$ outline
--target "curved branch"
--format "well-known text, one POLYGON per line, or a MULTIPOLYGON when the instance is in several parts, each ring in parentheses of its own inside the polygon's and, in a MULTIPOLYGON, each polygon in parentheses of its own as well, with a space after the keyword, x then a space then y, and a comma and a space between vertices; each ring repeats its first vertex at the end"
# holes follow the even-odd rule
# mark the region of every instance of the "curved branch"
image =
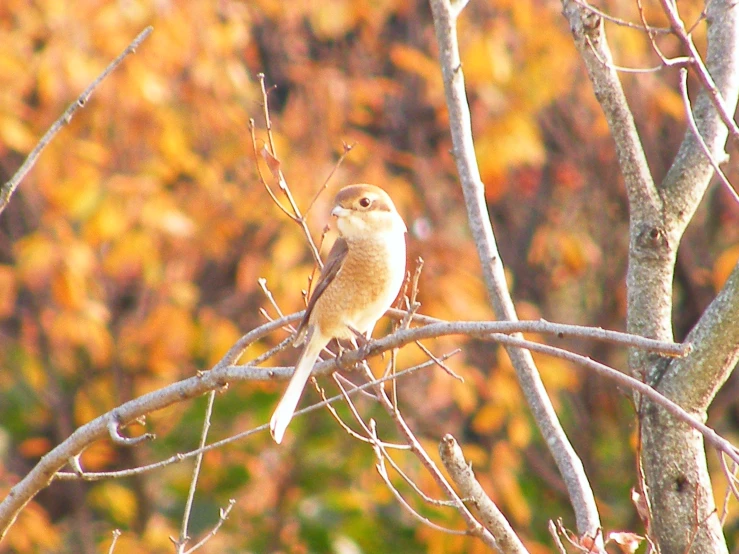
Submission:
MULTIPOLYGON (((468 220, 481 263, 483 276, 496 316, 502 320, 517 320, 517 315, 508 290, 504 271, 497 247, 485 199, 484 190, 475 156, 470 113, 467 100, 457 38, 456 21, 465 4, 448 0, 430 0, 438 45, 455 158, 467 209, 468 220)), ((580 533, 595 538, 601 526, 594 496, 582 464, 565 434, 545 390, 529 351, 507 347, 507 352, 516 371, 519 382, 534 417, 567 487, 580 533)))
MULTIPOLYGON (((726 125, 727 121, 736 128, 730 116, 735 112, 739 95, 739 13, 733 0, 713 0, 707 3, 707 49, 705 66, 678 17, 676 10, 669 2, 662 2, 673 26, 693 58, 691 66, 695 69, 704 87, 693 104, 693 116, 700 135, 715 160, 725 159, 724 149, 729 132, 726 125)), ((682 234, 704 194, 715 169, 703 153, 698 139, 690 128, 686 133, 673 163, 660 187, 670 216, 675 220, 676 232, 682 234)))
POLYGON ((455 484, 461 489, 462 496, 466 498, 476 507, 481 516, 484 526, 491 532, 502 552, 513 554, 529 554, 527 550, 505 517, 486 493, 475 476, 471 466, 467 464, 460 446, 452 435, 448 434, 443 437, 439 447, 441 459, 455 484))
POLYGON ((627 102, 605 35, 602 17, 592 10, 584 0, 562 0, 563 14, 567 20, 576 46, 583 60, 596 97, 603 111, 614 140, 619 161, 629 198, 630 208, 638 213, 637 220, 653 220, 659 217, 662 203, 652 178, 632 114, 627 102))
POLYGON ((660 390, 668 397, 674 400, 689 411, 700 414, 705 413, 716 394, 728 378, 739 361, 739 265, 738 263, 720 293, 709 306, 686 338, 696 347, 683 359, 673 361, 660 382, 660 390))
MULTIPOLYGON (((57 478, 59 470, 92 443, 108 436, 111 423, 125 425, 149 413, 227 386, 231 382, 288 379, 295 369, 291 367, 256 367, 252 365, 239 366, 233 365, 248 345, 266 335, 301 317, 301 313, 295 313, 265 324, 244 335, 212 369, 127 402, 79 428, 67 439, 45 455, 37 465, 14 487, 0 504, 0 541, 20 511, 37 493, 57 478)), ((370 343, 357 350, 345 351, 340 360, 334 359, 318 363, 314 370, 314 374, 324 374, 346 365, 358 363, 367 357, 377 355, 419 340, 451 335, 463 335, 491 340, 519 348, 528 348, 563 357, 593 368, 606 368, 606 377, 621 379, 628 376, 581 356, 553 347, 490 331, 496 328, 513 327, 512 333, 516 331, 514 322, 473 322, 449 323, 439 322, 412 329, 402 330, 370 343)), ((353 394, 382 382, 406 375, 421 368, 436 365, 432 360, 354 389, 348 394, 353 394)), ((235 439, 233 437, 183 455, 176 455, 172 459, 181 460, 222 445, 235 439)), ((305 409, 297 413, 304 413, 340 399, 342 394, 305 409)), ((90 479, 88 475, 76 472, 62 477, 66 478, 90 479)), ((665 399, 655 393, 655 402, 670 402, 665 399)), ((238 436, 243 437, 258 431, 250 430, 238 436)), ((641 387, 650 387, 633 379, 641 387)), ((623 381, 628 387, 632 381, 623 381)), ((515 322, 520 324, 541 322, 515 322)), ((266 424, 257 430, 267 428, 266 424)))

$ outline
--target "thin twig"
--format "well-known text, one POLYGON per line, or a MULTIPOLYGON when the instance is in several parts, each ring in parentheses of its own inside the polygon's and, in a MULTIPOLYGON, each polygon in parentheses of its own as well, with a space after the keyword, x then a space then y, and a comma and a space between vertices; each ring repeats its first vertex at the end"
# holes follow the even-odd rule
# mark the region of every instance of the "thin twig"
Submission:
POLYGON ((228 505, 225 509, 221 508, 219 512, 219 520, 211 531, 191 548, 183 553, 185 554, 190 554, 200 548, 208 541, 216 535, 228 517, 235 503, 235 499, 230 499, 228 505))
POLYGON ((430 350, 423 345, 420 341, 415 341, 415 344, 432 360, 443 370, 450 376, 460 382, 464 383, 464 378, 456 373, 443 362, 433 355, 430 350))
POLYGON ((304 215, 307 215, 311 210, 313 206, 322 193, 326 190, 331 179, 349 153, 357 143, 348 144, 344 142, 342 143, 343 149, 342 154, 334 165, 329 174, 322 185, 316 193, 307 208, 304 215))
POLYGON ((15 174, 0 189, 0 214, 10 201, 11 196, 21 181, 35 164, 42 151, 51 141, 63 126, 70 122, 78 108, 84 107, 95 89, 111 72, 115 70, 128 55, 134 52, 143 41, 153 32, 153 26, 148 26, 133 40, 119 56, 108 65, 105 69, 83 92, 75 101, 71 103, 65 111, 54 123, 43 136, 15 174))
POLYGON ((665 64, 667 58, 663 53, 657 44, 655 39, 653 30, 647 26, 646 17, 645 11, 643 5, 643 0, 636 0, 637 7, 639 14, 640 18, 646 29, 648 37, 650 44, 657 55, 665 64))
POLYGON ((306 219, 300 210, 292 194, 281 169, 279 160, 276 151, 272 133, 272 127, 269 109, 268 92, 265 81, 265 76, 262 72, 257 75, 260 82, 260 86, 262 93, 263 102, 264 118, 267 130, 270 150, 268 152, 265 147, 262 153, 266 152, 273 157, 273 162, 268 164, 278 182, 279 187, 287 199, 294 215, 290 218, 300 225, 308 243, 308 245, 316 263, 320 268, 323 265, 317 248, 307 225, 306 219))
MULTIPOLYGON (((95 481, 113 478, 123 478, 141 474, 168 466, 196 456, 201 453, 216 449, 243 439, 258 433, 268 430, 269 424, 265 424, 212 443, 204 447, 184 453, 179 453, 158 462, 125 470, 106 472, 88 472, 81 475, 74 472, 57 471, 54 475, 54 479, 63 480, 76 480, 95 481)), ((403 377, 435 365, 433 361, 427 361, 389 376, 383 377, 358 386, 347 394, 353 395, 374 387, 379 384, 398 378, 403 377)), ((296 411, 295 417, 316 411, 331 403, 344 399, 341 393, 325 400, 296 411)), ((450 356, 443 356, 443 360, 450 356)))
MULTIPOLYGON (((431 505, 439 507, 451 507, 456 508, 458 504, 453 500, 443 500, 432 498, 425 493, 401 468, 394 460, 386 450, 383 450, 383 455, 393 468, 423 500, 425 502, 431 505)), ((375 443, 382 449, 385 443, 380 440, 377 431, 376 422, 371 418, 369 426, 370 436, 377 441, 375 443)), ((407 445, 408 449, 411 447, 407 445)))
POLYGON ((492 338, 501 342, 526 348, 534 352, 539 352, 570 361, 587 368, 649 398, 677 419, 682 421, 701 433, 708 442, 721 452, 725 453, 735 462, 739 464, 739 450, 709 427, 687 412, 677 404, 647 384, 630 376, 584 356, 546 345, 531 342, 512 336, 495 334, 492 338))
POLYGON ((739 501, 739 490, 736 483, 736 473, 738 465, 736 462, 733 462, 733 471, 730 471, 726 462, 725 454, 723 452, 719 452, 719 457, 723 471, 727 479, 727 488, 723 504, 721 517, 720 518, 722 526, 724 525, 728 514, 728 507, 729 501, 732 495, 739 501))
MULTIPOLYGON (((351 433, 364 442, 372 444, 378 444, 382 448, 389 448, 399 450, 410 450, 410 445, 387 443, 379 439, 375 434, 371 433, 370 429, 364 421, 358 411, 354 403, 351 399, 348 393, 337 378, 339 376, 335 373, 333 377, 355 419, 363 429, 368 436, 364 437, 354 432, 351 433)), ((348 429, 348 428, 340 419, 334 410, 335 417, 348 429)), ((329 410, 333 410, 332 406, 327 405, 329 410)), ((324 395, 321 396, 325 399, 324 395)))
POLYGON ((731 115, 727 110, 724 100, 694 43, 691 36, 687 31, 678 13, 676 4, 671 0, 660 0, 662 7, 670 22, 673 31, 688 51, 692 61, 692 65, 702 85, 703 85, 721 120, 728 129, 733 139, 739 141, 739 128, 731 115))
POLYGON ((568 554, 560 538, 557 528, 553 520, 549 520, 548 527, 550 533, 560 554, 568 554))
POLYGON ((202 451, 197 455, 191 480, 188 494, 183 515, 179 540, 175 542, 178 554, 184 554, 185 546, 190 539, 188 532, 189 522, 199 475, 201 469, 204 452, 201 450, 204 448, 211 423, 211 419, 215 395, 215 391, 211 391, 208 396, 202 431, 198 449, 202 451))
POLYGON ((125 437, 120 432, 120 423, 114 416, 108 423, 108 432, 111 439, 115 444, 126 446, 134 446, 146 441, 153 440, 157 437, 152 433, 146 433, 137 437, 125 437))
MULTIPOLYGON (((399 410, 391 402, 382 386, 376 384, 374 388, 380 404, 390 416, 403 436, 411 447, 411 450, 421 462, 437 484, 448 498, 455 503, 458 511, 465 522, 469 533, 481 539, 488 547, 498 549, 496 541, 492 534, 478 522, 465 505, 408 426, 399 410)), ((374 379, 371 371, 365 361, 362 365, 369 382, 374 379)))
POLYGON ((272 357, 276 354, 284 350, 293 343, 295 337, 291 334, 286 338, 282 340, 279 344, 265 352, 259 356, 250 361, 250 364, 257 365, 263 362, 272 357))
POLYGON ((121 536, 121 531, 118 529, 114 529, 112 533, 113 537, 111 543, 111 544, 108 550, 108 554, 113 554, 115 547, 119 537, 121 536))
POLYGON ((405 499, 395 487, 392 483, 388 475, 383 456, 380 449, 376 447, 375 451, 378 461, 376 468, 381 478, 398 502, 405 508, 408 513, 418 521, 431 528, 444 533, 458 535, 468 535, 471 531, 463 530, 456 530, 443 527, 431 521, 417 512, 405 499))
MULTIPOLYGON (((338 414, 335 408, 328 402, 326 406, 332 416, 347 434, 356 439, 369 444, 373 441, 369 438, 361 435, 352 429, 338 414)), ((357 420, 361 422, 361 420, 351 399, 337 379, 337 374, 334 374, 333 376, 345 401, 357 420)), ((318 385, 314 377, 312 380, 314 386, 324 402, 328 399, 323 388, 318 385)))
POLYGON ((266 190, 274 203, 286 216, 292 220, 297 221, 297 217, 289 212, 280 201, 266 182, 262 173, 259 161, 259 157, 256 137, 254 119, 249 119, 249 127, 254 158, 257 175, 260 182, 266 190))
POLYGON ((739 203, 739 195, 733 187, 713 156, 697 126, 692 110, 687 88, 687 69, 681 67, 680 72, 679 88, 681 92, 689 126, 700 146, 717 175, 719 179, 736 202, 739 203))
POLYGON ((573 0, 586 9, 606 20, 618 25, 641 31, 646 31, 651 36, 656 33, 665 34, 672 32, 670 28, 653 27, 647 24, 646 20, 642 17, 642 26, 613 16, 604 12, 582 0, 573 0))
POLYGON ((679 57, 670 59, 660 55, 662 63, 657 66, 646 68, 630 68, 618 65, 607 60, 603 59, 589 37, 586 37, 586 41, 592 52, 599 62, 604 66, 619 72, 640 74, 653 73, 663 70, 665 67, 684 66, 689 64, 692 60, 687 57, 679 57))
POLYGON ((258 283, 260 287, 270 303, 277 313, 279 317, 284 317, 284 315, 273 296, 272 292, 268 289, 267 284, 267 280, 264 278, 258 278, 258 283))

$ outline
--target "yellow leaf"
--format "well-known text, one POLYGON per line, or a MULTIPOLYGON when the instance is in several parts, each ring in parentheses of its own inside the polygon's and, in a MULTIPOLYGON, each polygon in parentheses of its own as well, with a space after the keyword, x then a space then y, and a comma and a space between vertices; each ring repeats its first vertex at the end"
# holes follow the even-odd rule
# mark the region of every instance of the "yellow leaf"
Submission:
POLYGON ((11 116, 0 117, 0 142, 18 152, 27 153, 33 148, 37 140, 36 136, 30 131, 27 125, 16 118, 11 116))
POLYGON ((106 274, 117 279, 124 280, 138 277, 144 270, 147 265, 156 264, 158 260, 158 252, 150 234, 143 231, 132 231, 123 236, 106 252, 103 261, 103 269, 106 274))
POLYGON ((205 358, 208 366, 212 366, 221 359, 224 354, 231 348, 241 335, 239 330, 232 321, 223 318, 219 316, 213 311, 209 309, 204 309, 199 319, 202 354, 205 358))
POLYGON ((513 112, 498 121, 491 122, 476 140, 475 149, 483 181, 487 182, 488 178, 495 179, 509 169, 524 165, 540 166, 544 161, 546 155, 538 127, 533 117, 513 112))
MULTIPOLYGON (((478 393, 467 383, 459 381, 455 379, 450 383, 448 383, 449 376, 443 375, 443 377, 447 383, 447 391, 450 386, 451 388, 451 393, 456 403, 464 413, 470 413, 476 408, 478 400, 478 393)), ((456 367, 452 369, 458 373, 459 369, 456 367)), ((450 364, 450 362, 445 363, 450 364)))
POLYGON ((513 74, 513 62, 510 49, 506 43, 507 31, 504 23, 500 22, 496 27, 478 36, 464 48, 463 57, 463 69, 465 78, 469 83, 478 86, 490 86, 490 82, 503 84, 508 82, 513 74))
POLYGON ((80 162, 76 164, 73 176, 60 182, 49 183, 44 187, 43 191, 50 203, 63 210, 73 217, 78 218, 88 214, 97 203, 100 192, 100 177, 98 169, 93 165, 80 162))
POLYGON ((108 197, 96 207, 94 212, 91 216, 85 223, 84 233, 86 238, 91 244, 95 245, 112 240, 123 235, 130 225, 130 218, 119 198, 108 197))
POLYGON ((103 482, 93 488, 88 496, 89 504, 94 507, 105 512, 118 524, 123 524, 127 525, 133 523, 138 511, 137 499, 134 493, 130 490, 122 485, 115 482, 103 482))
POLYGON ((528 524, 532 519, 531 507, 524 495, 516 476, 520 465, 519 455, 512 449, 510 444, 506 442, 497 442, 493 448, 491 458, 494 462, 495 469, 494 480, 494 489, 498 491, 513 521, 523 525, 528 524))
POLYGON ((499 405, 492 402, 487 402, 476 414, 471 425, 475 432, 482 435, 487 435, 500 429, 505 418, 505 410, 499 405))
POLYGON ((53 270, 59 260, 60 252, 58 247, 47 237, 37 232, 17 241, 14 248, 16 259, 16 265, 21 282, 32 290, 36 290, 47 285, 52 275, 53 270))
POLYGON ((320 39, 335 39, 347 34, 356 23, 358 19, 356 11, 351 0, 324 0, 311 4, 309 15, 309 21, 314 32, 320 39))
POLYGON ((653 98, 657 105, 663 112, 668 114, 676 120, 679 121, 684 121, 686 117, 686 107, 681 94, 677 92, 673 89, 666 86, 659 86, 657 90, 652 94, 654 94, 653 98))
POLYGON ((520 449, 526 447, 530 443, 531 437, 531 425, 527 419, 520 415, 516 414, 511 417, 507 427, 508 435, 513 446, 520 449))
POLYGON ((397 67, 407 72, 418 75, 430 84, 439 85, 443 86, 441 73, 437 61, 418 49, 399 43, 394 43, 390 52, 390 59, 397 67))
MULTIPOLYGON (((66 310, 55 314, 51 322, 48 332, 54 348, 54 353, 58 358, 57 362, 70 371, 77 371, 75 351, 80 348, 84 349, 90 357, 91 362, 98 367, 104 366, 109 363, 113 348, 113 340, 106 325, 107 319, 107 311, 102 310, 93 303, 91 307, 93 308, 89 313, 83 310, 79 311, 66 310), (63 358, 68 364, 61 364, 63 358)), ((89 306, 85 302, 85 307, 89 306)))
POLYGON ((143 335, 150 339, 147 364, 152 372, 166 376, 175 375, 183 369, 182 365, 189 359, 195 336, 196 330, 190 312, 179 307, 168 305, 159 305, 151 312, 142 326, 143 335))

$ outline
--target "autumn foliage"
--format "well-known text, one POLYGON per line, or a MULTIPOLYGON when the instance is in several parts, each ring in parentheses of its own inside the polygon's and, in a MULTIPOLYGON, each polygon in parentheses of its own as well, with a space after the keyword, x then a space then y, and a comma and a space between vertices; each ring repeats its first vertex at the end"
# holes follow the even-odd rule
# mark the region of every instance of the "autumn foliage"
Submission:
MULTIPOLYGON (((45 150, 0 217, 0 499, 42 456, 81 425, 126 401, 212 367, 243 333, 277 315, 260 284, 261 278, 284 314, 301 310, 315 264, 300 229, 279 210, 258 180, 250 133, 253 118, 258 148, 267 141, 258 72, 268 85, 276 154, 296 202, 304 211, 331 176, 307 217, 314 239, 322 244, 333 192, 352 181, 379 184, 391 194, 409 229, 409 267, 423 257, 419 299, 422 313, 449 320, 492 320, 452 158, 445 101, 430 12, 426 2, 285 1, 102 2, 79 0, 72 11, 59 2, 7 0, 0 6, 0 181, 7 181, 53 121, 147 24, 155 27, 151 36, 108 77, 45 150)), ((606 124, 581 66, 558 2, 472 0, 460 22, 460 39, 480 169, 519 316, 623 330, 628 232, 623 184, 606 124)), ((325 409, 295 420, 280 447, 264 432, 205 454, 191 522, 193 536, 208 533, 231 497, 237 501, 222 529, 203 552, 483 552, 486 547, 474 538, 437 532, 409 516, 377 476, 372 449, 343 432, 325 409)), ((436 367, 399 381, 399 396, 405 415, 431 453, 445 432, 457 436, 480 481, 533 552, 553 551, 546 522, 560 517, 571 528, 574 520, 558 474, 524 403, 506 351, 494 344, 451 337, 424 344, 438 356, 460 345, 464 351, 447 362, 463 383, 436 367)), ((126 479, 55 482, 22 511, 0 552, 103 552, 119 528, 118 552, 171 552, 192 472, 190 460, 126 479)), ((606 530, 645 532, 629 491, 635 484, 635 430, 631 397, 565 361, 535 356, 548 392, 594 487, 606 530)), ((739 208, 720 187, 711 188, 680 250, 675 281, 676 339, 681 340, 739 260, 739 208)), ((125 430, 128 435, 156 432, 156 441, 130 448, 99 440, 79 460, 85 471, 112 471, 151 463, 198 446, 205 402, 200 400, 170 407, 125 430)), ((675 72, 665 71, 624 80, 653 171, 658 178, 676 152, 686 121, 675 72)), ((216 397, 209 442, 266 423, 284 383, 248 383, 230 387, 216 397)), ((645 34, 615 26, 609 30, 619 66, 654 66, 654 55, 645 34)), ((711 409, 711 425, 728 437, 737 439, 737 375, 724 388, 711 409)), ((557 343, 621 369, 626 366, 626 348, 577 340, 557 343)), ((443 527, 464 528, 454 511, 412 500, 418 512, 443 527)), ((414 457, 400 452, 396 461, 432 497, 440 493, 414 457)), ((395 428, 371 401, 357 402, 390 442, 395 428)), ((429 359, 415 344, 398 352, 399 369, 429 359)), ((288 337, 285 331, 263 339, 246 354, 252 359, 288 337)), ((730 544, 736 544, 739 521, 734 501, 725 527, 730 544)), ((634 20, 636 6, 609 3, 617 16, 634 20)), ((298 354, 289 348, 276 361, 290 366, 298 354)), ((703 9, 695 2, 682 7, 685 19, 703 9)), ((262 173, 279 194, 270 170, 260 157, 262 173)), ((334 383, 327 378, 318 382, 334 395, 334 383)), ((666 52, 679 46, 665 36, 666 52)), ((303 403, 320 399, 310 390, 303 403)), ((737 165, 726 171, 737 182, 737 165)), ((399 478, 396 486, 414 496, 399 478)))

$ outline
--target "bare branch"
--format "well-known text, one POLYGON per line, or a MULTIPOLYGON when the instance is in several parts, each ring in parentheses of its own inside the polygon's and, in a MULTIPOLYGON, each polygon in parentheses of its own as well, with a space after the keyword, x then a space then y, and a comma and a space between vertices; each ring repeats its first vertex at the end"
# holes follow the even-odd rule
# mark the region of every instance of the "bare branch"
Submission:
POLYGON ((354 147, 356 143, 348 144, 344 142, 343 144, 343 152, 335 164, 319 189, 316 193, 306 209, 305 215, 307 215, 311 210, 313 206, 322 193, 326 190, 330 181, 334 174, 354 147))
POLYGON ((456 373, 443 362, 433 355, 428 348, 425 347, 420 341, 416 341, 416 345, 432 360, 451 377, 463 383, 465 379, 456 373))
POLYGON ((662 392, 693 413, 704 413, 719 390, 729 377, 739 361, 739 262, 733 270, 721 291, 704 312, 686 339, 692 343, 693 349, 685 358, 673 360, 665 372, 661 374, 658 384, 662 392))
POLYGON ((257 141, 256 137, 254 119, 249 119, 249 127, 255 165, 258 178, 260 182, 266 190, 273 202, 286 216, 292 220, 297 221, 297 217, 289 212, 278 199, 270 187, 266 182, 260 168, 257 141))
MULTIPOLYGON (((120 434, 120 424, 114 413, 113 416, 110 420, 107 425, 108 432, 111 439, 114 443, 124 446, 134 446, 143 442, 156 439, 156 435, 151 433, 146 433, 137 437, 126 437, 120 434)), ((71 459, 76 458, 73 455, 71 459)))
MULTIPOLYGON (((411 451, 415 454, 443 492, 456 506, 467 526, 469 533, 481 539, 487 546, 500 550, 492 534, 478 522, 464 504, 408 426, 400 412, 388 397, 381 385, 375 385, 374 389, 380 404, 390 416, 403 436, 411 447, 411 451)), ((363 368, 368 379, 373 381, 373 376, 367 364, 363 363, 363 368)))
MULTIPOLYGON (((75 472, 66 472, 58 471, 53 478, 60 480, 77 480, 96 481, 106 479, 128 477, 145 473, 171 465, 196 456, 202 452, 207 452, 249 437, 255 434, 268 430, 268 423, 210 444, 202 448, 184 453, 179 453, 158 462, 130 469, 110 472, 86 472, 81 475, 75 472)), ((406 376, 435 365, 431 360, 400 371, 396 375, 386 376, 359 386, 348 392, 349 396, 363 392, 379 384, 406 376)), ((330 404, 343 399, 343 395, 339 394, 295 412, 295 417, 316 411, 330 404)), ((245 370, 244 366, 236 366, 234 370, 245 370)), ((291 374, 285 373, 287 379, 291 374)), ((449 356, 441 356, 443 360, 449 356)), ((0 518, 2 512, 0 504, 0 518)))
POLYGON ((552 536, 556 546, 560 554, 568 554, 562 543, 559 534, 557 527, 554 521, 550 520, 548 526, 549 531, 551 536, 552 536))
POLYGON ((374 443, 381 449, 385 460, 387 460, 393 468, 406 482, 423 501, 431 505, 439 507, 457 507, 456 501, 450 500, 441 500, 433 498, 424 493, 422 489, 404 472, 385 449, 386 443, 380 440, 378 435, 375 421, 371 418, 369 428, 370 436, 374 439, 374 443))
MULTIPOLYGON (((507 285, 504 269, 497 247, 486 202, 484 188, 475 156, 470 113, 466 93, 457 37, 456 21, 464 3, 455 2, 453 6, 450 0, 430 0, 439 52, 455 160, 466 204, 469 224, 481 264, 483 277, 495 314, 499 319, 515 321, 517 316, 507 285)), ((593 493, 581 462, 568 440, 547 395, 532 357, 528 351, 507 347, 507 353, 513 364, 522 390, 530 407, 534 418, 565 482, 575 513, 578 527, 582 533, 595 533, 601 526, 593 493)))
POLYGON ((600 17, 617 25, 633 29, 647 32, 651 36, 655 34, 665 34, 671 32, 670 28, 655 27, 648 25, 642 14, 642 26, 613 16, 605 12, 604 12, 582 0, 574 0, 584 8, 600 17))
POLYGON ((108 65, 105 69, 64 112, 46 132, 18 170, 0 189, 0 215, 8 204, 11 196, 21 181, 35 164, 42 151, 62 128, 71 121, 78 108, 84 107, 98 85, 112 72, 116 69, 129 54, 133 53, 144 40, 153 32, 153 26, 148 26, 138 35, 116 59, 108 65))
MULTIPOLYGON (((378 458, 378 462, 376 468, 381 478, 401 506, 403 506, 406 510, 415 519, 431 528, 444 533, 458 535, 467 535, 470 533, 465 530, 456 530, 443 527, 431 521, 417 512, 403 497, 393 484, 388 475, 383 456, 380 450, 376 447, 375 452, 378 458)), ((501 552, 505 551, 497 549, 501 552)))
MULTIPOLYGON (((0 504, 0 538, 5 534, 18 513, 33 496, 51 482, 66 463, 94 442, 110 434, 110 428, 117 432, 118 427, 136 420, 146 414, 227 386, 230 381, 265 381, 290 378, 294 367, 256 367, 252 365, 238 366, 233 365, 251 343, 300 318, 303 313, 296 313, 264 324, 243 336, 212 369, 127 402, 77 429, 69 438, 50 451, 10 492, 0 504)), ((439 322, 417 328, 401 330, 379 340, 372 341, 358 350, 344 352, 342 361, 346 364, 356 364, 366 357, 379 354, 414 341, 453 334, 465 334, 516 346, 542 350, 546 348, 549 353, 567 352, 493 332, 501 330, 515 332, 521 329, 515 327, 526 322, 477 322, 447 323, 439 322)), ((412 368, 359 387, 349 394, 389 381, 416 370, 434 365, 433 360, 412 368)), ((203 452, 265 429, 265 425, 209 446, 197 452, 203 452)), ((324 374, 337 368, 337 361, 333 359, 316 364, 314 375, 324 374)), ((529 324, 551 330, 556 327, 546 322, 528 322, 529 324)), ((79 476, 73 472, 63 478, 91 479, 90 473, 79 476)), ((320 403, 297 413, 303 413, 317 409, 326 404, 320 403)), ((176 462, 196 454, 173 456, 176 462)), ((595 364, 586 358, 580 357, 573 360, 595 364)), ((421 323, 421 316, 416 315, 413 320, 421 323)), ((399 311, 397 317, 402 318, 406 312, 399 311)), ((402 421, 401 427, 410 432, 402 421)), ((614 374, 622 375, 614 370, 609 370, 614 374)))
POLYGON ((704 438, 718 450, 724 453, 739 464, 739 450, 729 442, 673 401, 647 384, 632 377, 591 359, 580 355, 550 346, 526 341, 515 336, 501 335, 495 335, 491 338, 504 344, 508 343, 528 348, 532 351, 547 354, 570 361, 587 368, 602 376, 612 380, 648 398, 663 408, 677 419, 685 423, 702 434, 704 438))
POLYGON ((205 445, 210 426, 215 396, 215 391, 211 391, 208 395, 206 410, 199 445, 200 452, 196 458, 182 520, 180 535, 178 540, 174 541, 176 548, 177 554, 183 554, 187 543, 190 539, 188 532, 189 522, 199 475, 201 470, 204 453, 202 450, 205 445))
MULTIPOLYGON (((687 31, 677 11, 676 4, 669 0, 660 0, 664 11, 667 15, 673 31, 678 37, 688 51, 692 60, 692 64, 701 83, 704 87, 723 123, 730 131, 735 140, 739 140, 739 128, 732 118, 733 108, 731 112, 722 94, 703 61, 690 35, 687 31)), ((728 48, 726 52, 729 63, 737 63, 731 59, 728 48)), ((735 8, 735 4, 731 3, 725 9, 731 10, 735 8)), ((732 99, 731 105, 736 106, 736 99, 732 99)), ((736 38, 730 39, 736 42, 736 38)))
POLYGON ((211 531, 191 548, 183 553, 185 554, 190 554, 203 546, 207 542, 216 535, 228 517, 236 501, 234 499, 230 499, 227 507, 219 509, 219 520, 211 531))
POLYGON ((653 220, 660 215, 661 201, 650 172, 636 126, 619 79, 605 35, 602 18, 587 7, 584 0, 563 0, 563 13, 568 21, 575 44, 585 64, 596 97, 602 108, 612 134, 628 193, 631 210, 638 212, 637 220, 653 220))
POLYGON ((479 513, 485 526, 495 538, 501 550, 506 553, 517 554, 529 553, 518 536, 495 504, 485 492, 473 473, 471 466, 466 463, 461 449, 452 435, 448 434, 443 437, 439 447, 441 459, 455 484, 459 487, 463 496, 468 497, 479 513))
MULTIPOLYGON (((292 215, 288 214, 291 219, 299 224, 306 238, 308 245, 316 263, 320 267, 322 267, 322 262, 317 248, 307 225, 305 217, 301 212, 286 181, 278 160, 272 133, 272 127, 269 109, 268 92, 265 82, 265 76, 262 72, 257 74, 262 92, 263 102, 264 118, 267 130, 269 143, 269 150, 264 149, 267 154, 272 157, 273 163, 268 162, 281 190, 287 199, 292 211, 292 215)), ((269 187, 267 187, 270 194, 274 198, 269 187)), ((286 208, 281 209, 287 213, 286 208)))
POLYGON ((113 554, 118 539, 121 535, 121 531, 119 529, 115 529, 112 533, 113 538, 112 539, 111 544, 108 551, 108 554, 113 554))
POLYGON ((703 152, 713 168, 720 180, 734 200, 739 204, 739 195, 728 180, 728 179, 719 166, 719 162, 715 159, 702 136, 697 126, 692 110, 687 88, 687 69, 681 67, 679 85, 686 111, 688 123, 703 152))

